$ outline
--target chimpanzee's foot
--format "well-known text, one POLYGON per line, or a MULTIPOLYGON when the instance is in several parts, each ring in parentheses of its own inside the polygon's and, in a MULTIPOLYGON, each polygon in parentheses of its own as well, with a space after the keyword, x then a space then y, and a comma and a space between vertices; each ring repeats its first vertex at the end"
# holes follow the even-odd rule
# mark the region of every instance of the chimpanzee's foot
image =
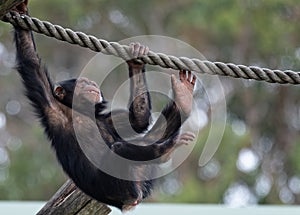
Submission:
POLYGON ((186 132, 181 134, 176 138, 175 142, 176 141, 175 147, 177 148, 178 147, 182 145, 187 145, 192 141, 195 139, 195 134, 191 132, 186 132))
POLYGON ((193 100, 193 92, 196 80, 196 76, 194 75, 189 71, 181 70, 179 73, 179 77, 180 81, 179 82, 173 74, 171 78, 172 84, 172 86, 174 93, 176 105, 180 108, 182 112, 188 115, 191 113, 193 100))
POLYGON ((168 161, 171 157, 171 155, 174 151, 174 150, 183 145, 187 145, 193 141, 194 141, 195 137, 196 137, 194 133, 190 132, 186 132, 181 134, 174 140, 175 142, 174 146, 164 155, 161 158, 161 162, 163 163, 168 161))

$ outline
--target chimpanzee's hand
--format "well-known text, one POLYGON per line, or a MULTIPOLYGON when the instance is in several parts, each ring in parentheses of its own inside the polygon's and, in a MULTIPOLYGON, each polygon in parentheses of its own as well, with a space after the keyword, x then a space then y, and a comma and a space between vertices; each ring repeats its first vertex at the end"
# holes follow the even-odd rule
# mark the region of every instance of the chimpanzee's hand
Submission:
POLYGON ((27 14, 28 10, 27 6, 28 4, 28 0, 25 0, 24 2, 16 6, 13 10, 21 14, 27 14))
POLYGON ((132 43, 129 45, 131 50, 132 59, 128 60, 127 62, 129 66, 138 66, 136 65, 144 66, 144 63, 140 60, 138 58, 149 53, 149 48, 146 46, 142 45, 139 43, 132 43))

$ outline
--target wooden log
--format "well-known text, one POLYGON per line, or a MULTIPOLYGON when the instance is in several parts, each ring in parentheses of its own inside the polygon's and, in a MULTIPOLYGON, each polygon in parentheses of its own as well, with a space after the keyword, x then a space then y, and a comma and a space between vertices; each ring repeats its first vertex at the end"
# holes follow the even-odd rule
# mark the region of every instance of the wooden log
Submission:
POLYGON ((2 21, 3 16, 6 14, 15 7, 25 1, 23 0, 0 0, 0 18, 2 21))
POLYGON ((68 180, 46 204, 37 214, 38 215, 96 215, 108 215, 112 210, 104 204, 100 203, 88 196, 78 189, 72 181, 68 180))

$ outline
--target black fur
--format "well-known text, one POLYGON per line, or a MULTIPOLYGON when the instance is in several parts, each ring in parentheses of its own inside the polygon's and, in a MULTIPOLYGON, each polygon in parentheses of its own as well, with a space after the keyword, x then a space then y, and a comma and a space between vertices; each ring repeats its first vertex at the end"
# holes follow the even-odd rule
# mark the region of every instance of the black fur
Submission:
MULTIPOLYGON (((72 100, 76 79, 66 81, 59 84, 66 90, 68 97, 63 101, 58 101, 53 93, 54 85, 48 75, 46 68, 41 65, 41 61, 36 52, 33 37, 30 31, 24 31, 15 27, 15 40, 17 52, 17 70, 21 76, 26 89, 26 94, 33 106, 55 150, 58 159, 64 170, 79 188, 87 194, 99 201, 123 209, 129 208, 144 198, 150 195, 153 185, 153 180, 131 181, 121 179, 111 176, 97 168, 86 156, 83 152, 74 131, 72 113, 72 100)), ((130 125, 124 123, 129 114, 131 126, 135 132, 142 133, 146 131, 151 120, 151 103, 144 73, 144 67, 138 66, 134 67, 129 63, 129 74, 132 78, 131 83, 131 97, 129 107, 129 112, 125 110, 118 110, 107 113, 103 113, 106 107, 105 102, 100 103, 95 105, 92 110, 76 113, 78 117, 82 120, 82 124, 79 128, 79 132, 85 139, 86 144, 92 144, 99 141, 99 156, 100 162, 106 163, 107 156, 116 153, 125 158, 135 161, 147 161, 156 159, 167 153, 175 145, 175 139, 183 122, 188 117, 183 117, 174 102, 170 102, 164 109, 161 115, 151 130, 145 133, 143 137, 136 138, 133 133, 127 129, 130 125), (131 138, 130 142, 123 139, 125 137, 131 138), (116 119, 113 125, 112 118, 114 115, 116 119), (96 131, 90 130, 91 126, 96 128, 96 131), (91 119, 96 117, 96 122, 91 119), (119 130, 123 135, 119 136, 119 130), (162 119, 166 117, 166 121, 162 119)), ((132 174, 138 176, 149 169, 142 170, 138 168, 131 170, 127 167, 122 171, 128 171, 128 174, 132 174)))

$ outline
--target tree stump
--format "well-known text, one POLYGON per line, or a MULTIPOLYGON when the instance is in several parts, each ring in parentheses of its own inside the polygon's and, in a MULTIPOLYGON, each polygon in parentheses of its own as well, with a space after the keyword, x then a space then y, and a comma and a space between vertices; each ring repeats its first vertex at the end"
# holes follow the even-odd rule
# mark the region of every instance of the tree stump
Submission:
POLYGON ((112 210, 104 204, 100 203, 88 196, 78 189, 72 181, 68 180, 46 204, 37 214, 38 215, 96 215, 108 215, 112 210))

